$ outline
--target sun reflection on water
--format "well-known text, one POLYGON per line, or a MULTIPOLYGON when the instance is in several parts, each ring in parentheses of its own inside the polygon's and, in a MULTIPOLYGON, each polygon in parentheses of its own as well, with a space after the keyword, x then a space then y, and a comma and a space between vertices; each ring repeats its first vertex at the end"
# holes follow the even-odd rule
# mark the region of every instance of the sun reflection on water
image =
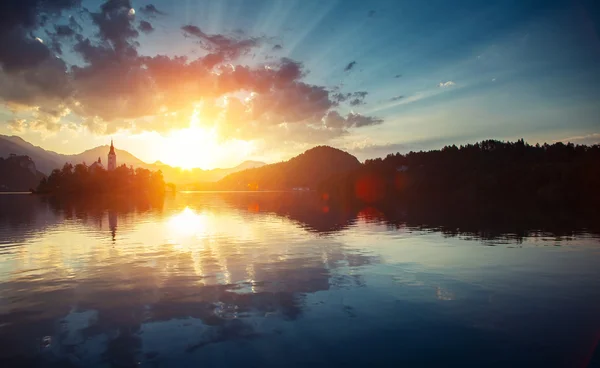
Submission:
POLYGON ((168 222, 168 226, 171 231, 173 236, 178 238, 185 237, 199 237, 205 234, 207 229, 207 222, 206 215, 197 213, 193 210, 186 206, 184 210, 170 218, 168 222))

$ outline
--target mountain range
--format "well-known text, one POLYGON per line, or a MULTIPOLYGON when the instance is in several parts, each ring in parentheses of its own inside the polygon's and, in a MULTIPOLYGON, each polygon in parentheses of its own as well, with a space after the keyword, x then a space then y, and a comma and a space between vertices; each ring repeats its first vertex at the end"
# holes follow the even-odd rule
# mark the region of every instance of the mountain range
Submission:
MULTIPOLYGON (((101 158, 104 163, 109 149, 107 145, 95 147, 78 154, 70 155, 61 154, 41 148, 30 143, 17 136, 10 136, 0 135, 0 157, 8 157, 12 154, 20 156, 29 156, 35 164, 37 170, 46 175, 50 174, 53 169, 61 168, 67 162, 72 164, 85 163, 90 164, 101 158)), ((209 170, 197 169, 185 170, 167 165, 158 161, 154 163, 146 163, 125 150, 115 149, 119 165, 124 164, 135 168, 140 167, 152 170, 161 170, 166 181, 181 185, 202 182, 214 182, 220 180, 229 174, 244 170, 263 166, 265 163, 257 161, 246 161, 233 168, 220 168, 209 170)))

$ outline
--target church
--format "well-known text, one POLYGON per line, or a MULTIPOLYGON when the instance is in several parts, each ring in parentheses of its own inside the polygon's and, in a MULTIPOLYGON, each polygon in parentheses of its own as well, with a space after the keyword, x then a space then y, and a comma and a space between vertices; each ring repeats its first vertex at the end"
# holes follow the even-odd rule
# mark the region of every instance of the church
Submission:
MULTIPOLYGON (((115 170, 117 166, 117 161, 116 154, 114 148, 113 141, 111 138, 111 144, 110 149, 108 155, 108 165, 107 169, 110 171, 115 170)), ((100 156, 97 161, 92 164, 89 168, 92 172, 99 168, 104 169, 104 167, 102 163, 100 156)))
POLYGON ((117 159, 115 151, 114 150, 113 141, 111 138, 111 144, 110 149, 108 155, 108 170, 111 171, 116 169, 117 165, 117 159))

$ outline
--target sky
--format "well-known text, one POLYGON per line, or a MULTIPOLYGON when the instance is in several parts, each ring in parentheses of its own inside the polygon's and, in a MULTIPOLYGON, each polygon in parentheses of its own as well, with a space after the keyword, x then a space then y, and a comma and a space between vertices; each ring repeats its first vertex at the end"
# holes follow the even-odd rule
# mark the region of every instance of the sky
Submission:
POLYGON ((566 141, 582 144, 600 143, 600 6, 592 0, 459 0, 455 1, 251 0, 150 0, 54 0, 7 0, 0 2, 0 134, 17 135, 34 144, 60 153, 73 154, 110 142, 148 162, 159 160, 172 166, 209 168, 234 166, 248 159, 275 162, 287 159, 315 145, 328 145, 349 151, 362 160, 391 153, 441 148, 445 145, 471 143, 485 139, 515 140, 522 138, 531 143, 566 141))

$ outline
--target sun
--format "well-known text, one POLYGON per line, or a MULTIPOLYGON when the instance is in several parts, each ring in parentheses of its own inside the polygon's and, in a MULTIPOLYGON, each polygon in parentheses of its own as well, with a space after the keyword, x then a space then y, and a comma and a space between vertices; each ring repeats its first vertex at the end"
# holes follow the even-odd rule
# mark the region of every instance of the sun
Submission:
POLYGON ((163 146, 164 150, 162 157, 162 161, 167 164, 185 169, 200 168, 209 168, 213 166, 215 162, 215 154, 219 148, 215 131, 199 127, 191 127, 171 132, 166 138, 163 146))
POLYGON ((189 118, 189 124, 185 127, 171 131, 166 135, 160 136, 160 140, 156 146, 158 151, 153 153, 159 160, 168 165, 188 170, 196 168, 207 170, 223 167, 232 167, 247 159, 255 150, 255 142, 224 136, 226 132, 217 125, 204 124, 208 121, 214 120, 214 117, 201 116, 202 107, 197 105, 189 118))
POLYGON ((215 153, 219 151, 218 137, 214 129, 209 129, 201 126, 200 121, 199 112, 196 108, 191 117, 189 127, 172 131, 165 137, 162 145, 162 151, 160 155, 162 161, 167 164, 185 169, 200 168, 211 168, 215 163, 216 158, 215 153))

